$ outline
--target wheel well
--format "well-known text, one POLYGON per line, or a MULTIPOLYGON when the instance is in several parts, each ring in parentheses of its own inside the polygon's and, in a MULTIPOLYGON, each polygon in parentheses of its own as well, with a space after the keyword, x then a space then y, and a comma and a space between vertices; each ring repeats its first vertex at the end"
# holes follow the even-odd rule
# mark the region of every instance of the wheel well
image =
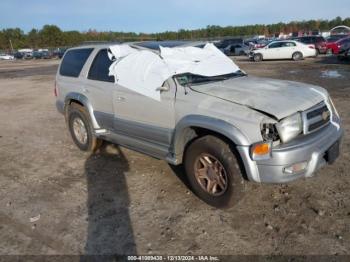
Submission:
POLYGON ((255 53, 254 56, 258 55, 261 56, 262 61, 264 59, 263 54, 258 52, 259 53, 255 53))
POLYGON ((67 120, 67 116, 69 105, 71 105, 73 103, 77 104, 83 107, 84 107, 84 104, 83 104, 79 101, 75 99, 71 99, 67 101, 65 105, 65 109, 64 110, 66 118, 67 120))
POLYGON ((190 135, 185 136, 184 147, 182 157, 182 163, 184 163, 184 160, 186 152, 189 146, 197 139, 207 135, 211 135, 219 138, 227 143, 230 147, 232 151, 235 155, 237 157, 238 163, 240 167, 243 179, 248 180, 248 178, 245 169, 244 164, 240 155, 236 148, 236 144, 230 139, 226 136, 218 132, 205 128, 193 126, 189 127, 186 133, 190 135))
POLYGON ((80 101, 73 99, 72 99, 68 101, 68 105, 73 104, 71 103, 75 103, 81 105, 83 107, 84 107, 83 103, 80 102, 80 101))

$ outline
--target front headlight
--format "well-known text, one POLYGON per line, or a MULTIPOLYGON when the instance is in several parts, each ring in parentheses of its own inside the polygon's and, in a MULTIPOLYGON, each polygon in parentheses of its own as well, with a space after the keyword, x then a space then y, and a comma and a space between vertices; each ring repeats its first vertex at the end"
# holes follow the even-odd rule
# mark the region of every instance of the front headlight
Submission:
POLYGON ((279 134, 280 138, 283 143, 289 142, 290 141, 297 136, 302 132, 303 128, 302 118, 300 113, 297 113, 284 119, 275 125, 279 134))

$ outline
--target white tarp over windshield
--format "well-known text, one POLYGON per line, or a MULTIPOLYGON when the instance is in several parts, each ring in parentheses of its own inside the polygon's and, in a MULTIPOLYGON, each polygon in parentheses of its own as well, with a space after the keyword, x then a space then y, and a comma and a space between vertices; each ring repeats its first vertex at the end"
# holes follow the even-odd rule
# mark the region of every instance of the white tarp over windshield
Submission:
POLYGON ((178 74, 188 73, 210 77, 211 76, 223 75, 233 73, 239 71, 239 67, 212 44, 206 44, 204 48, 192 47, 166 48, 160 46, 160 55, 148 50, 138 50, 127 45, 119 45, 111 46, 109 56, 110 60, 115 60, 109 69, 109 75, 115 76, 115 83, 124 87, 151 98, 160 101, 160 92, 156 89, 161 87, 166 80, 171 77, 178 74))

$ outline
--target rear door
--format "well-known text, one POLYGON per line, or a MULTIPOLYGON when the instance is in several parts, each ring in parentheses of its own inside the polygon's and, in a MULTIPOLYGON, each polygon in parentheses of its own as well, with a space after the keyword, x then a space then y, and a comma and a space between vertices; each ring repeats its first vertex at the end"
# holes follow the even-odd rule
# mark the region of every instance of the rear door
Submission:
POLYGON ((282 44, 281 51, 281 55, 284 56, 282 57, 286 59, 288 58, 292 58, 293 53, 296 51, 296 44, 293 42, 283 42, 282 44))
POLYGON ((116 87, 114 83, 114 76, 108 76, 110 66, 112 62, 109 58, 107 53, 107 49, 101 49, 96 51, 96 54, 89 69, 87 76, 86 82, 84 88, 84 93, 88 96, 89 100, 93 107, 94 114, 97 121, 101 128, 112 130, 113 128, 114 114, 112 97, 113 95, 113 91, 116 87))

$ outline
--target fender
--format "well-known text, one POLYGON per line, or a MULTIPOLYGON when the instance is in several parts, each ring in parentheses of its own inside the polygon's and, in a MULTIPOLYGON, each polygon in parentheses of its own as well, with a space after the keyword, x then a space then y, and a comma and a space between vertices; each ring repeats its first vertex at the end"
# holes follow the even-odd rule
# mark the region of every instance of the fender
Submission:
POLYGON ((195 135, 192 128, 195 127, 204 128, 214 132, 219 133, 224 136, 231 140, 236 146, 247 146, 251 144, 248 138, 236 127, 226 121, 206 116, 198 115, 190 115, 183 118, 177 123, 173 136, 171 144, 171 150, 175 159, 176 164, 181 164, 185 147, 188 141, 195 137, 195 135))
POLYGON ((79 93, 73 92, 66 94, 64 105, 64 112, 66 112, 67 107, 70 103, 71 100, 75 100, 78 101, 84 105, 84 107, 86 107, 90 116, 91 122, 95 130, 96 129, 100 129, 100 127, 96 120, 95 116, 94 115, 94 111, 92 106, 87 97, 79 93))

